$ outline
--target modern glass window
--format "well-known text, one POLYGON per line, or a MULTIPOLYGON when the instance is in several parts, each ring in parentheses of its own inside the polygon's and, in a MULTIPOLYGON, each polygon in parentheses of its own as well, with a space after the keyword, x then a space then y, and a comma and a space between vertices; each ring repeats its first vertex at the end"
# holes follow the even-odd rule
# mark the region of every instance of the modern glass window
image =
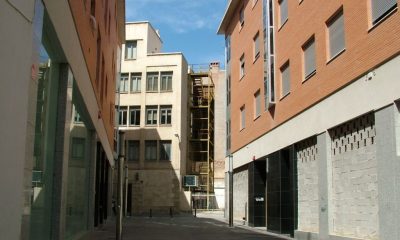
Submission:
POLYGON ((161 76, 160 91, 172 91, 172 82, 173 72, 161 72, 161 76))
POLYGON ((169 125, 171 124, 172 112, 172 106, 160 106, 160 125, 169 125))
POLYGON ((242 7, 239 13, 239 17, 240 25, 243 26, 244 24, 244 7, 242 7))
POLYGON ((119 125, 123 126, 127 125, 127 111, 128 111, 126 106, 122 107, 121 105, 119 112, 119 125))
POLYGON ((137 41, 126 41, 125 48, 125 59, 136 59, 137 57, 137 41))
POLYGON ((140 141, 138 140, 128 140, 127 143, 127 147, 128 151, 127 160, 130 161, 139 161, 140 157, 140 141))
POLYGON ((245 106, 242 106, 240 109, 240 130, 244 129, 246 124, 245 125, 245 121, 246 117, 245 119, 246 114, 245 110, 245 106))
POLYGON ((282 0, 279 2, 280 18, 280 26, 282 26, 288 19, 288 0, 282 0))
POLYGON ((119 88, 120 92, 128 92, 129 87, 128 83, 129 75, 128 73, 121 73, 120 80, 120 84, 119 88))
POLYGON ((312 38, 307 41, 302 48, 303 50, 303 57, 304 79, 306 79, 313 75, 316 71, 316 61, 315 44, 315 40, 313 36, 312 38))
POLYGON ((131 74, 130 91, 133 92, 140 92, 141 90, 141 78, 142 74, 140 73, 133 73, 131 74))
POLYGON ((242 56, 240 58, 240 78, 242 78, 245 74, 245 63, 244 54, 242 54, 242 56))
POLYGON ((258 90, 254 95, 254 117, 256 118, 261 115, 261 103, 260 90, 258 90))
POLYGON ((282 66, 280 70, 281 70, 281 82, 282 94, 281 96, 283 97, 290 93, 290 66, 288 61, 287 63, 282 66))
POLYGON ((171 145, 172 141, 168 140, 169 141, 160 141, 160 160, 163 161, 171 161, 171 145))
POLYGON ((146 90, 149 92, 157 92, 158 90, 158 81, 159 73, 157 72, 148 72, 147 75, 147 79, 146 90))
POLYGON ((157 161, 157 141, 153 140, 146 140, 145 143, 145 160, 148 161, 157 161))
POLYGON ((130 115, 130 125, 135 126, 140 126, 140 106, 131 106, 129 107, 130 115))
POLYGON ((74 123, 83 123, 83 122, 80 115, 74 106, 74 123))
POLYGON ((372 21, 373 24, 376 24, 394 9, 397 7, 397 0, 371 0, 372 21))
POLYGON ((254 54, 254 59, 257 59, 259 57, 260 53, 260 42, 259 33, 257 32, 258 33, 254 36, 253 40, 254 44, 253 42, 254 54))
POLYGON ((149 125, 157 125, 157 117, 158 107, 156 106, 147 106, 146 109, 146 124, 149 125))
POLYGON ((226 99, 227 97, 227 106, 229 106, 231 102, 231 78, 232 77, 228 76, 226 81, 227 81, 226 85, 227 87, 227 91, 226 95, 227 93, 226 99))
POLYGON ((344 22, 343 11, 341 10, 336 14, 334 15, 332 19, 327 22, 328 29, 329 35, 329 55, 330 59, 334 58, 335 57, 345 49, 345 41, 344 22))

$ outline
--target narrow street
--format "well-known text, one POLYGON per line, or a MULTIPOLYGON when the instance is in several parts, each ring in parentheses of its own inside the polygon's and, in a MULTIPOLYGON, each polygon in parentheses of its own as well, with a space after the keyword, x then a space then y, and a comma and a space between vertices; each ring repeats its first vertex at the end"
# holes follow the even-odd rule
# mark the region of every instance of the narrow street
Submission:
MULTIPOLYGON (((237 222, 234 228, 229 228, 227 224, 224 220, 221 213, 199 213, 197 218, 187 214, 181 214, 172 218, 168 217, 132 217, 124 219, 124 226, 122 240, 129 240, 206 240, 210 239, 249 240, 259 240, 257 239, 273 240, 286 239, 267 234, 264 230, 242 226, 237 222)), ((90 234, 85 240, 108 240, 115 239, 115 226, 113 222, 110 222, 100 230, 97 230, 90 234)))

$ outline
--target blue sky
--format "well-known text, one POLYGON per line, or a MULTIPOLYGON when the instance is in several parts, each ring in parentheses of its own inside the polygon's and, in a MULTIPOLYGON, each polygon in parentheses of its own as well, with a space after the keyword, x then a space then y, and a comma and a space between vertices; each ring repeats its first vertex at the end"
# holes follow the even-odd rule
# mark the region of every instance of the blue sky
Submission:
POLYGON ((189 64, 204 64, 213 61, 219 61, 222 65, 224 62, 224 36, 216 35, 216 32, 227 5, 227 0, 126 0, 126 19, 128 22, 137 21, 150 21, 154 28, 159 30, 163 43, 163 52, 183 52, 189 64))

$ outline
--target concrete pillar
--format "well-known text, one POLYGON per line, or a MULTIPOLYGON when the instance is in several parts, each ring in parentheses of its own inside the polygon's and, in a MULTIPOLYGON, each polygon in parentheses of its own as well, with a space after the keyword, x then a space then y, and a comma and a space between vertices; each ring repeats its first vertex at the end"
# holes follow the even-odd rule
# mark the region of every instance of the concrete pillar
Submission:
POLYGON ((398 145, 400 136, 399 132, 400 126, 400 121, 398 108, 394 103, 375 112, 376 140, 376 145, 378 181, 378 192, 379 214, 379 239, 384 240, 400 239, 399 217, 400 215, 400 162, 398 145))
POLYGON ((324 240, 330 239, 329 238, 330 231, 332 227, 332 222, 331 211, 330 206, 332 206, 330 203, 331 199, 332 179, 331 149, 331 141, 328 132, 325 132, 317 136, 317 143, 318 151, 317 155, 318 165, 318 173, 319 201, 319 239, 324 240))
POLYGON ((72 83, 73 79, 72 74, 69 69, 69 65, 65 63, 59 65, 59 82, 58 89, 57 108, 56 131, 56 136, 54 160, 53 204, 52 209, 52 239, 58 240, 59 239, 64 239, 65 231, 66 204, 67 190, 68 169, 70 133, 70 127, 72 115, 72 83))

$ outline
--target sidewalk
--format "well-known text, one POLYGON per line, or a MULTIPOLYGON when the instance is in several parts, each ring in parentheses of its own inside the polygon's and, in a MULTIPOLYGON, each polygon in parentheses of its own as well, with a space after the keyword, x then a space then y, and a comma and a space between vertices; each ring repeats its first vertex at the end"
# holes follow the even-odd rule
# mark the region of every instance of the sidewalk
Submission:
MULTIPOLYGON (((122 240, 166 240, 199 240, 218 239, 241 240, 254 240, 263 239, 270 240, 291 239, 273 235, 260 228, 253 228, 235 223, 234 228, 229 228, 224 218, 222 212, 198 212, 196 218, 189 214, 181 214, 177 215, 172 218, 168 216, 162 217, 132 217, 124 219, 122 240)), ((108 240, 115 239, 115 221, 108 221, 103 227, 88 234, 83 240, 108 240)))

